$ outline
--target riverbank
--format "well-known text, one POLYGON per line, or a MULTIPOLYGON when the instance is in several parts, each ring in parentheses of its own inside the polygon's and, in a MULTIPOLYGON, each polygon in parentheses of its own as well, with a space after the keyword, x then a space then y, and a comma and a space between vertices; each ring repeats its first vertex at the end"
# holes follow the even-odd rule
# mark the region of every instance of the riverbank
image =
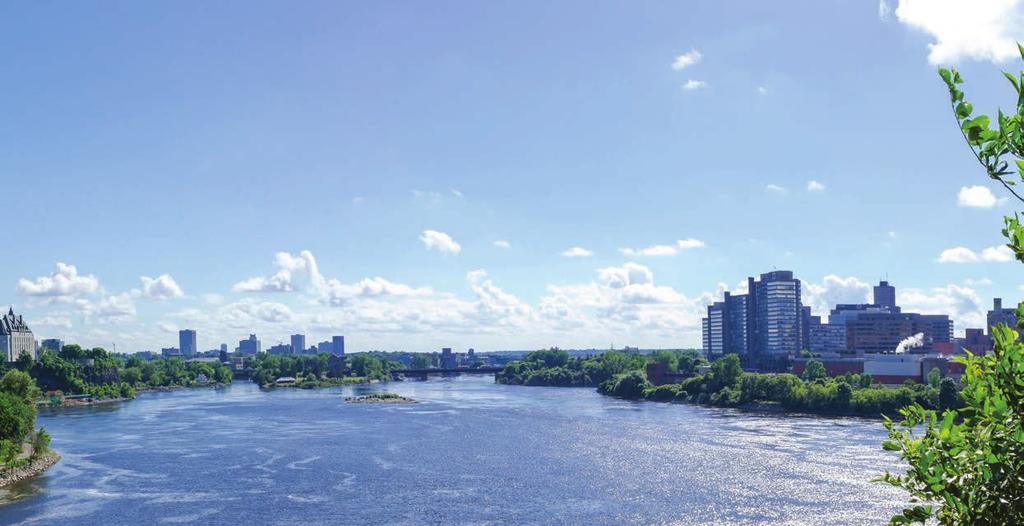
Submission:
POLYGON ((51 450, 31 460, 25 465, 11 468, 0 469, 0 487, 4 487, 42 474, 45 470, 53 466, 61 459, 60 455, 51 450))

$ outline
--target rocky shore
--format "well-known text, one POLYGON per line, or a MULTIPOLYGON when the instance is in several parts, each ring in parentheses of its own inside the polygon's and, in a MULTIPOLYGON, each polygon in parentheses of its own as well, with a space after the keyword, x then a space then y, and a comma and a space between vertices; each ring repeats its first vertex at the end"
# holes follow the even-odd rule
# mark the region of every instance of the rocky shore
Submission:
POLYGON ((0 487, 7 486, 39 475, 55 464, 61 459, 60 455, 53 451, 49 451, 32 460, 26 465, 14 468, 6 469, 0 469, 0 487))

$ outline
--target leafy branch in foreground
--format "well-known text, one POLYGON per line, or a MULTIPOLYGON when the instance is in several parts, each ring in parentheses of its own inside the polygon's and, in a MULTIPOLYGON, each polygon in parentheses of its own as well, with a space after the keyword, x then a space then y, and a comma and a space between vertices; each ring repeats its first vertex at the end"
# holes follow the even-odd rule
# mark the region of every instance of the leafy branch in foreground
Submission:
MULTIPOLYGON (((957 410, 946 410, 940 415, 915 404, 901 411, 902 420, 897 423, 887 419, 885 423, 889 436, 883 445, 884 449, 897 452, 910 466, 904 475, 886 474, 878 480, 906 490, 911 495, 911 506, 892 518, 890 524, 924 523, 933 516, 943 525, 1024 525, 1024 360, 1024 346, 1016 330, 1001 324, 991 328, 994 341, 994 353, 980 356, 969 353, 957 360, 965 366, 961 394, 963 406, 957 410)), ((948 88, 954 113, 965 141, 990 178, 999 182, 1020 202, 1024 200, 1014 187, 1024 180, 1024 134, 1024 71, 1019 76, 1003 73, 1017 92, 1016 113, 1008 115, 1000 110, 996 120, 997 128, 991 128, 992 120, 988 115, 972 116, 974 110, 959 87, 964 82, 956 70, 940 69, 939 73, 948 88), (1006 157, 1012 157, 1016 170, 1012 169, 1006 157)), ((1004 219, 1003 234, 1018 260, 1024 263, 1024 231, 1019 214, 1004 219)), ((1024 303, 1017 308, 1018 330, 1024 330, 1024 303)), ((1024 46, 1017 44, 1023 59, 1024 46)))
MULTIPOLYGON (((1017 183, 1024 183, 1024 106, 1024 71, 1016 75, 1004 72, 1004 76, 1010 81, 1017 95, 1015 113, 1008 114, 999 109, 995 123, 997 127, 992 129, 992 118, 987 115, 974 115, 974 106, 965 99, 965 93, 959 88, 964 82, 958 70, 941 68, 939 72, 949 91, 951 106, 961 132, 972 153, 991 179, 996 180, 1019 201, 1024 203, 1024 198, 1016 188, 1017 183), (1013 157, 1013 168, 1006 158, 1013 157)), ((1003 234, 1009 241, 1007 246, 1013 250, 1017 259, 1024 262, 1024 228, 1018 213, 1004 218, 1003 234)), ((1024 46, 1018 44, 1019 53, 1024 59, 1024 46)))

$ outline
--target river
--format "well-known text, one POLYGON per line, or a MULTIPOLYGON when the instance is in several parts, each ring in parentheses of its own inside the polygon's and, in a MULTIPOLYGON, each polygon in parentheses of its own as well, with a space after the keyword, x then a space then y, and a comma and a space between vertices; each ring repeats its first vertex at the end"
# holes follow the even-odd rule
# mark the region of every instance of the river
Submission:
POLYGON ((773 524, 882 524, 904 504, 899 491, 868 481, 887 469, 899 469, 897 459, 879 449, 885 431, 877 420, 760 415, 686 405, 622 401, 598 395, 594 390, 495 385, 487 375, 315 390, 280 389, 264 392, 245 382, 230 387, 141 394, 136 400, 115 406, 58 410, 39 415, 64 459, 42 476, 0 491, 0 525, 104 524, 301 525, 328 524, 773 524), (420 401, 410 405, 349 404, 344 396, 386 389, 420 401))

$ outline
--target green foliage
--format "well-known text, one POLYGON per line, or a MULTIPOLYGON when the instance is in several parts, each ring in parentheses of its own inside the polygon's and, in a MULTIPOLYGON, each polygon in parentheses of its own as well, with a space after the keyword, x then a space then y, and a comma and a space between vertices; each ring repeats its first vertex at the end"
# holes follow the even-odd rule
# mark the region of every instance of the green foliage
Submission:
POLYGON ((709 383, 709 391, 716 392, 726 388, 730 388, 736 385, 739 381, 743 373, 739 357, 735 354, 728 354, 723 357, 715 361, 711 366, 711 375, 709 383))
POLYGON ((28 374, 18 370, 8 370, 0 380, 0 464, 9 465, 21 451, 21 445, 31 434, 35 429, 36 411, 34 400, 39 392, 37 387, 28 374))
POLYGON ((536 351, 527 354, 523 360, 511 362, 495 376, 496 382, 504 384, 543 386, 576 387, 594 387, 616 376, 629 371, 642 371, 647 362, 645 357, 617 352, 610 352, 586 358, 571 358, 566 352, 554 348, 549 350, 536 351))
POLYGON ((880 480, 906 490, 917 504, 892 518, 892 524, 921 523, 933 515, 943 525, 1009 525, 1024 524, 1024 379, 1024 344, 1017 342, 1018 334, 1004 324, 993 328, 995 347, 993 355, 975 356, 971 354, 959 359, 966 367, 962 380, 964 387, 961 396, 963 407, 938 414, 917 404, 901 410, 901 422, 885 421, 890 438, 882 445, 886 450, 898 452, 910 467, 904 475, 885 474, 880 480))
POLYGON ((413 354, 412 360, 411 358, 410 368, 415 369, 423 369, 431 367, 431 360, 429 356, 421 353, 413 354))
POLYGON ((819 379, 824 379, 828 377, 827 371, 821 361, 811 359, 806 364, 801 378, 807 381, 813 381, 819 379))
MULTIPOLYGON (((1024 122, 1024 71, 1017 76, 1007 73, 1003 73, 1013 87, 1016 97, 1014 112, 1006 113, 1000 110, 994 120, 996 127, 992 129, 993 119, 986 115, 974 115, 974 106, 965 99, 965 93, 959 88, 964 82, 958 70, 939 69, 939 74, 949 90, 951 106, 964 138, 978 162, 982 165, 989 178, 997 181, 1018 200, 1024 202, 1024 198, 1014 188, 1017 183, 1024 182, 1024 134, 1021 127, 1024 122)), ((1018 260, 1024 262, 1024 227, 1021 223, 1019 215, 1004 218, 1003 236, 1008 240, 1007 246, 1013 250, 1018 260)), ((1024 47, 1018 46, 1024 59, 1024 47)))
POLYGON ((400 369, 401 365, 368 353, 360 353, 348 357, 348 365, 345 369, 345 376, 331 377, 329 365, 330 354, 324 353, 309 355, 272 355, 263 352, 252 359, 252 380, 262 387, 274 386, 277 378, 286 377, 302 378, 302 382, 297 386, 305 388, 312 388, 327 385, 339 385, 372 379, 384 380, 389 379, 392 370, 400 369))
POLYGON ((636 400, 644 397, 645 391, 651 387, 644 373, 638 370, 631 371, 618 375, 601 383, 599 387, 599 392, 621 398, 636 400))

